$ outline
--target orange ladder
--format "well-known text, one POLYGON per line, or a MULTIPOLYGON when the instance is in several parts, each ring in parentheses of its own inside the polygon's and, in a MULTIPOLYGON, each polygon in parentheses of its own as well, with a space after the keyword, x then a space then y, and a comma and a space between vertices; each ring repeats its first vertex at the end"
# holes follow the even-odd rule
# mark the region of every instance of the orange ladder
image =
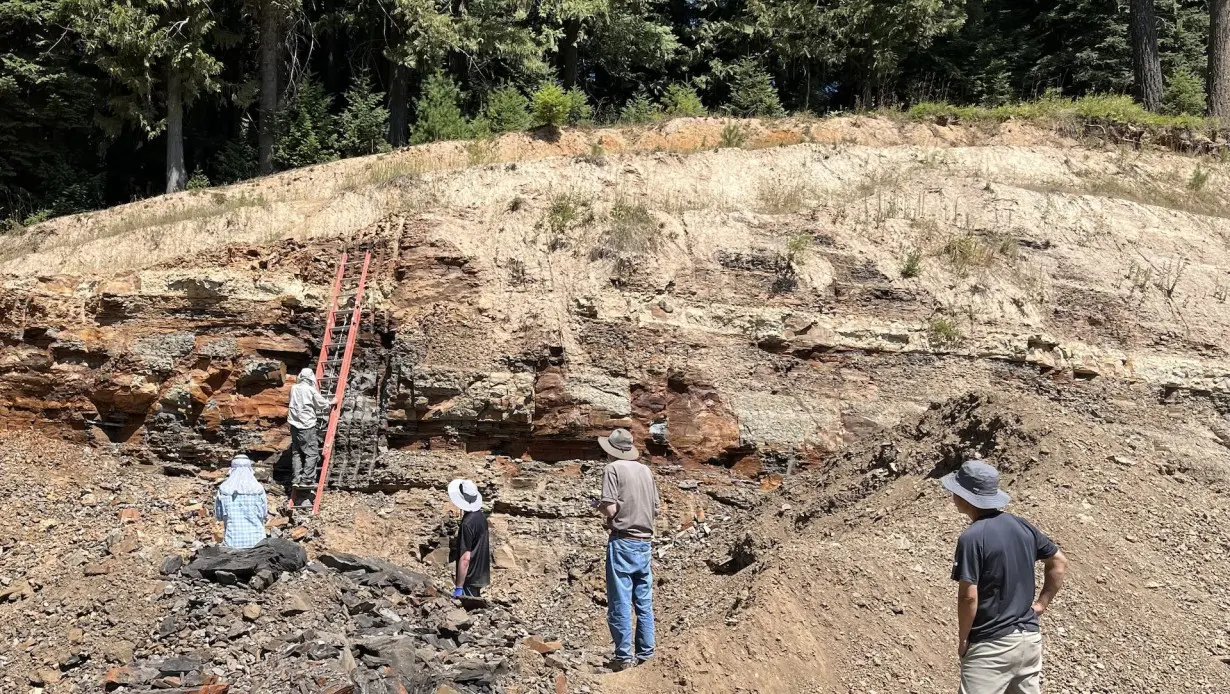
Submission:
MULTIPOLYGON (((357 257, 352 261, 348 252, 342 255, 332 291, 327 321, 315 374, 320 393, 327 399, 337 402, 330 411, 326 432, 322 446, 319 472, 311 514, 317 515, 327 481, 334 443, 340 418, 351 363, 361 321, 362 300, 371 259, 371 251, 364 251, 361 266, 357 257), (352 270, 360 268, 357 274, 352 270)), ((291 489, 290 506, 295 508, 295 490, 291 489)))

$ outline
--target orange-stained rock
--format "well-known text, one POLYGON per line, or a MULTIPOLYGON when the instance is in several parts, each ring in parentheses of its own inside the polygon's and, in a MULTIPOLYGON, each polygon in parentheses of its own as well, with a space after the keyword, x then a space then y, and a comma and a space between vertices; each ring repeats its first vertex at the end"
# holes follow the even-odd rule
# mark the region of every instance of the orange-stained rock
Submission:
POLYGON ((95 287, 95 294, 134 294, 140 292, 142 284, 140 277, 136 272, 128 272, 107 278, 99 282, 95 287))

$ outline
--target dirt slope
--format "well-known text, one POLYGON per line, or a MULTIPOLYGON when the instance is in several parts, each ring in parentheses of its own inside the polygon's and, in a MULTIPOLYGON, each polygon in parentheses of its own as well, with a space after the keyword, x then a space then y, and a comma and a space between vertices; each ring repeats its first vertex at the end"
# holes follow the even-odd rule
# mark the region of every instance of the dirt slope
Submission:
MULTIPOLYGON (((1230 685, 1225 614, 1226 592, 1217 577, 1230 569, 1225 522, 1230 475, 1230 450, 1199 435, 1207 404, 1186 412, 1154 402, 1144 393, 1079 386, 1061 399, 1047 383, 1027 383, 939 404, 918 420, 841 457, 827 471, 790 480, 766 501, 751 530, 759 548, 756 561, 699 607, 705 626, 672 635, 662 660, 652 668, 610 678, 612 691, 690 691, 951 692, 955 667, 954 585, 947 577, 954 542, 964 524, 935 479, 963 456, 982 455, 1006 471, 1013 511, 1035 522, 1061 544, 1073 563, 1067 587, 1043 621, 1048 640, 1047 692, 1215 692, 1230 685)), ((712 595, 698 575, 683 579, 688 591, 672 591, 669 576, 663 612, 689 613, 698 594, 712 595)))

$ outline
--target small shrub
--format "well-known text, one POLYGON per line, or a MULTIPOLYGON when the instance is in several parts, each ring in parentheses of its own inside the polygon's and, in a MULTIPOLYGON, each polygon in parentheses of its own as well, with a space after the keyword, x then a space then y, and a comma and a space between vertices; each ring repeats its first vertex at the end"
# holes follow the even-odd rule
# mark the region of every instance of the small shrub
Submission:
POLYGON ((625 124, 641 125, 656 122, 662 118, 661 107, 651 101, 647 95, 641 92, 628 101, 620 112, 619 121, 625 124))
POLYGON ((279 167, 286 169, 302 167, 336 160, 337 150, 335 118, 331 113, 332 99, 317 80, 310 74, 301 84, 288 105, 279 112, 277 119, 274 158, 279 167))
POLYGON ((194 170, 192 175, 186 183, 186 190, 201 190, 211 187, 211 183, 209 179, 199 167, 194 170))
POLYGON ((533 125, 537 127, 547 126, 558 127, 568 122, 572 105, 572 100, 558 84, 547 84, 534 93, 532 100, 532 109, 533 125))
POLYGON ((542 224, 547 233, 547 247, 552 253, 567 246, 569 232, 578 227, 587 225, 593 221, 593 215, 588 201, 578 193, 564 193, 553 197, 544 217, 542 224))
POLYGON ((917 249, 913 249, 907 255, 902 265, 900 272, 901 276, 908 279, 917 277, 921 274, 922 266, 922 255, 921 251, 917 249))
POLYGON ((1205 87, 1203 81, 1196 76, 1189 70, 1181 68, 1174 71, 1167 82, 1163 98, 1163 112, 1170 115, 1189 115, 1198 116, 1204 113, 1206 105, 1205 87))
POLYGON ((673 84, 668 87, 662 99, 661 104, 664 114, 669 117, 702 117, 708 114, 695 89, 690 86, 682 84, 673 84))
POLYGON ((789 240, 787 246, 787 259, 792 262, 801 261, 811 249, 815 241, 810 233, 801 232, 792 236, 789 240))
POLYGON ((383 106, 384 93, 373 90, 369 73, 365 69, 356 76, 355 81, 345 94, 346 105, 339 119, 341 131, 339 150, 346 156, 368 155, 388 151, 392 148, 385 138, 388 128, 389 110, 383 106))
POLYGON ((257 173, 257 150, 251 139, 251 135, 246 127, 238 137, 228 140, 212 161, 211 171, 214 180, 221 184, 229 184, 254 177, 257 173))
POLYGON ((995 252, 998 256, 1011 261, 1017 260, 1020 256, 1020 244, 1015 236, 1008 234, 1003 234, 994 236, 995 242, 993 246, 995 252))
POLYGON ((744 59, 735 63, 728 69, 730 92, 728 107, 732 114, 747 117, 781 117, 785 113, 771 75, 752 59, 744 59))
POLYGON ((484 109, 484 115, 491 131, 495 133, 522 131, 532 127, 533 119, 529 111, 529 100, 518 90, 510 85, 493 90, 488 97, 487 103, 484 109))
POLYGON ((42 209, 28 215, 15 225, 22 227, 30 227, 46 221, 54 216, 52 211, 47 209, 42 209))
POLYGON ((417 119, 412 129, 411 142, 417 144, 443 140, 457 140, 467 138, 472 132, 461 111, 462 93, 450 77, 442 72, 435 72, 425 80, 421 94, 415 103, 417 119))
POLYGON ((941 346, 951 346, 960 343, 964 336, 955 321, 943 316, 938 316, 931 321, 929 328, 929 337, 932 342, 941 346))
POLYGON ((1209 173, 1197 165, 1190 177, 1187 184, 1188 189, 1196 193, 1200 192, 1204 189, 1209 177, 1209 173))
POLYGON ((1127 276, 1129 284, 1129 297, 1136 294, 1140 294, 1142 302, 1149 286, 1151 285, 1154 272, 1152 267, 1141 265, 1134 261, 1132 261, 1129 266, 1127 276))
POLYGON ((728 123, 723 129, 721 134, 720 147, 725 148, 735 148, 742 147, 748 140, 746 131, 741 125, 734 123, 728 123))
POLYGON ((644 204, 618 201, 612 207, 608 215, 607 222, 595 241, 589 256, 591 260, 608 259, 613 260, 615 275, 621 282, 626 281, 634 274, 638 264, 638 257, 659 250, 663 237, 657 221, 644 204))
POLYGON ((588 123, 592 116, 593 111, 584 92, 576 88, 566 91, 566 97, 568 101, 568 113, 567 120, 570 125, 579 125, 588 123))

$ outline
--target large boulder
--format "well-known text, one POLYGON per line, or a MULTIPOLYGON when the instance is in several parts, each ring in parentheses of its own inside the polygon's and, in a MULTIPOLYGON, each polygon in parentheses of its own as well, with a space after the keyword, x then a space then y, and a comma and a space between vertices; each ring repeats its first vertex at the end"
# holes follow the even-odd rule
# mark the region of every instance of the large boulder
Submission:
POLYGON ((320 555, 319 561, 326 566, 340 572, 351 572, 364 571, 356 580, 360 585, 378 587, 392 586, 404 594, 418 594, 434 590, 431 578, 427 575, 407 570, 379 557, 360 557, 351 554, 337 552, 320 555))
POLYGON ((200 577, 219 582, 229 582, 235 579, 245 583, 261 572, 268 572, 275 580, 283 571, 300 571, 307 563, 307 555, 302 545, 282 538, 268 538, 251 549, 236 549, 220 546, 202 548, 191 563, 182 572, 188 576, 200 577))

